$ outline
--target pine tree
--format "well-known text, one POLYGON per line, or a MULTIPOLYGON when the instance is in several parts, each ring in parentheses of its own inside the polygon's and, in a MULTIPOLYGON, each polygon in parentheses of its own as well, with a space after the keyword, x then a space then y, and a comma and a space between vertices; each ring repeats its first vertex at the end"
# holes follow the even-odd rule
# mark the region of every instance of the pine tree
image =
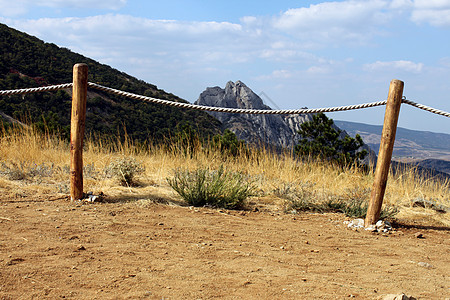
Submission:
POLYGON ((302 137, 299 143, 294 149, 296 154, 300 156, 310 156, 317 159, 334 161, 341 165, 347 165, 356 162, 356 163, 365 158, 368 153, 366 150, 358 151, 364 144, 359 134, 358 134, 353 138, 347 135, 342 138, 340 137, 342 132, 334 126, 334 121, 322 113, 313 115, 313 120, 302 124, 299 133, 302 137))

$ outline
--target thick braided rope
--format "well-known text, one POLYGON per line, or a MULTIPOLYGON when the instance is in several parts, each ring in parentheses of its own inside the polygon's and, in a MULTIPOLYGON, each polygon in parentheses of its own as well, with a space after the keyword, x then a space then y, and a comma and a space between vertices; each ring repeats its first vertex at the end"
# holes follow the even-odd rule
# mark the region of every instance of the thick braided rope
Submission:
POLYGON ((403 103, 410 105, 423 110, 428 111, 432 113, 441 115, 446 117, 450 117, 450 113, 440 110, 436 109, 420 104, 414 102, 406 99, 403 99, 402 102, 403 103))
POLYGON ((62 89, 71 88, 73 84, 71 83, 66 83, 68 84, 64 84, 49 86, 34 88, 21 89, 0 91, 0 96, 5 95, 30 94, 30 93, 41 92, 50 91, 54 91, 62 89))
MULTIPOLYGON (((187 103, 183 103, 165 100, 135 94, 114 89, 89 82, 89 87, 114 94, 148 102, 172 106, 177 107, 195 109, 205 111, 250 114, 300 114, 326 112, 332 112, 353 110, 386 105, 387 101, 386 100, 376 102, 354 105, 327 108, 307 109, 285 110, 261 110, 247 109, 231 108, 213 107, 198 105, 187 103)), ((71 83, 43 87, 0 91, 0 96, 23 94, 28 94, 38 92, 54 91, 73 87, 71 83)), ((450 117, 450 113, 436 109, 405 99, 401 102, 429 112, 447 117, 450 117)))
POLYGON ((122 96, 154 103, 167 105, 176 107, 196 109, 197 110, 219 112, 233 113, 250 114, 301 114, 325 112, 331 112, 351 110, 366 108, 385 105, 387 101, 381 101, 370 103, 355 105, 335 107, 326 108, 308 109, 282 110, 264 110, 246 109, 232 108, 214 107, 198 105, 187 103, 183 103, 143 96, 110 88, 93 83, 88 83, 89 87, 122 96))

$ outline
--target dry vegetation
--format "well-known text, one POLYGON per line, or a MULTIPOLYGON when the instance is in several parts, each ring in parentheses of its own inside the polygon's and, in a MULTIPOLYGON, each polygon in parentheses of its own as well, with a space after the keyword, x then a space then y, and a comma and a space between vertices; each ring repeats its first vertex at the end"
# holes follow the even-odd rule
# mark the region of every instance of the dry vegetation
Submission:
MULTIPOLYGON (((256 185, 257 194, 248 201, 247 206, 251 209, 282 211, 290 199, 306 193, 314 202, 318 203, 332 199, 349 200, 369 197, 373 179, 372 172, 365 173, 356 168, 342 169, 330 163, 310 162, 301 162, 288 153, 284 155, 278 155, 266 150, 252 151, 248 154, 234 157, 227 157, 207 147, 194 145, 192 153, 176 143, 160 146, 136 147, 129 140, 125 142, 88 138, 85 144, 84 161, 85 169, 84 176, 85 192, 91 191, 95 194, 104 193, 109 200, 114 201, 124 200, 135 201, 139 206, 154 202, 181 204, 182 200, 169 186, 167 178, 172 177, 176 168, 192 170, 203 168, 217 169, 222 166, 229 171, 242 173, 256 185), (145 168, 144 172, 138 176, 136 185, 123 186, 117 178, 109 176, 107 171, 112 162, 120 158, 132 158, 145 168)), ((10 132, 2 131, 0 143, 0 191, 15 197, 34 194, 51 197, 62 197, 69 193, 69 147, 67 142, 52 136, 39 134, 30 128, 17 128, 10 132)), ((434 201, 438 204, 450 206, 449 181, 444 182, 421 177, 412 168, 399 171, 389 178, 384 204, 400 208, 397 218, 405 219, 426 219, 436 221, 446 226, 450 225, 448 214, 441 214, 429 209, 411 207, 412 201, 418 197, 434 201)))

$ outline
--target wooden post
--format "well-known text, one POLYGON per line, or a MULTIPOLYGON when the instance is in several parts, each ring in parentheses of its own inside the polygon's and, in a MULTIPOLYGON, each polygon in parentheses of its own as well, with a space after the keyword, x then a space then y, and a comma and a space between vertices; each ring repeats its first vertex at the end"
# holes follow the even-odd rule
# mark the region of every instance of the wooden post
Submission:
POLYGON ((404 82, 395 79, 391 81, 389 91, 380 145, 373 187, 365 221, 365 227, 373 225, 379 220, 388 177, 396 133, 399 114, 402 101, 404 82))
POLYGON ((76 64, 73 68, 73 87, 72 102, 71 125, 71 139, 70 143, 71 161, 70 165, 71 185, 71 200, 78 200, 83 199, 83 144, 85 127, 87 92, 87 86, 88 66, 85 64, 76 64))

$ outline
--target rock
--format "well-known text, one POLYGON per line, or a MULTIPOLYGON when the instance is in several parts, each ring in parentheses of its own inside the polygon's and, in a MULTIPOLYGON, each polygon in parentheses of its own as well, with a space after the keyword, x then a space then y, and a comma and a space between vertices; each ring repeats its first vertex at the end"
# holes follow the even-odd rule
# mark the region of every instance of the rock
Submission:
POLYGON ((419 262, 418 265, 422 267, 430 269, 434 268, 434 266, 428 263, 424 262, 419 262))
POLYGON ((378 232, 378 230, 376 226, 377 225, 370 225, 364 229, 367 231, 376 232, 378 232))
MULTIPOLYGON (((223 123, 223 129, 228 129, 235 133, 238 138, 250 143, 260 144, 261 143, 273 145, 279 147, 292 147, 297 143, 299 136, 298 131, 302 123, 312 120, 312 114, 292 115, 260 115, 236 114, 213 112, 208 112, 213 116, 223 123)), ((234 83, 230 81, 226 85, 225 89, 218 87, 210 87, 201 93, 195 104, 207 106, 219 107, 236 108, 270 110, 272 109, 263 103, 262 99, 243 83, 240 80, 234 83)))
POLYGON ((367 227, 365 227, 365 220, 363 219, 356 219, 349 222, 344 220, 344 224, 348 224, 348 228, 354 229, 356 230, 361 228, 365 228, 366 231, 378 232, 382 232, 384 233, 388 232, 392 230, 391 224, 389 222, 380 220, 374 225, 370 225, 367 227))
POLYGON ((77 251, 85 251, 86 249, 83 245, 79 245, 76 250, 77 251))
POLYGON ((419 239, 424 239, 425 238, 422 233, 418 233, 414 236, 419 239))
POLYGON ((388 232, 392 230, 392 228, 391 224, 387 221, 385 221, 379 220, 375 225, 378 232, 388 232))
POLYGON ((363 219, 357 219, 350 221, 347 226, 349 227, 348 228, 358 229, 359 228, 364 228, 364 226, 365 220, 363 219))

